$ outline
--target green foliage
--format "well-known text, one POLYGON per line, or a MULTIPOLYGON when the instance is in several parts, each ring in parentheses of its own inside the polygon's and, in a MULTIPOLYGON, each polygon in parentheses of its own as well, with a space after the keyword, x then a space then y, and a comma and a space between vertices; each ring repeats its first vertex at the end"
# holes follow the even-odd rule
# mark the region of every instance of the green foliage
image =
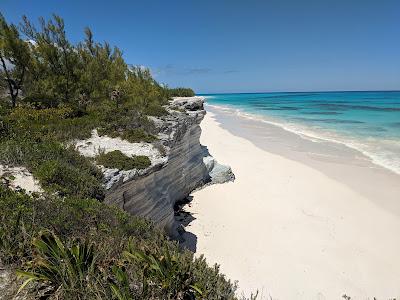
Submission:
POLYGON ((23 165, 28 167, 35 177, 39 179, 42 186, 50 192, 57 192, 63 196, 78 196, 84 198, 89 198, 104 199, 104 190, 102 186, 103 175, 90 161, 79 155, 77 151, 70 147, 68 148, 59 143, 51 141, 44 141, 39 138, 35 138, 33 134, 33 140, 27 138, 19 139, 10 139, 0 143, 0 161, 7 165, 23 165))
POLYGON ((25 86, 24 93, 29 98, 33 97, 51 103, 61 101, 66 103, 72 100, 76 95, 78 89, 79 73, 79 57, 73 46, 68 40, 66 35, 64 21, 58 16, 54 15, 52 20, 47 21, 42 18, 39 19, 40 29, 36 29, 24 15, 23 19, 22 30, 26 37, 34 42, 30 45, 30 50, 32 57, 32 63, 29 69, 29 77, 25 86))
POLYGON ((107 135, 107 136, 115 138, 115 137, 119 137, 124 140, 126 140, 132 143, 146 142, 149 143, 153 142, 157 140, 157 137, 153 135, 146 132, 143 128, 127 129, 119 131, 118 129, 114 129, 109 124, 109 126, 101 128, 98 131, 99 135, 107 135))
MULTIPOLYGON (((174 243, 165 241, 160 245, 153 244, 151 249, 144 240, 127 239, 127 250, 110 260, 101 255, 101 250, 92 242, 87 240, 83 242, 78 240, 73 241, 69 246, 58 237, 47 230, 39 233, 32 243, 34 247, 33 259, 27 262, 25 270, 17 270, 18 276, 26 279, 20 287, 19 292, 32 282, 39 282, 50 287, 53 294, 57 292, 60 299, 111 299, 112 295, 120 300, 138 299, 234 299, 234 287, 219 274, 216 274, 220 282, 220 286, 214 286, 213 291, 202 290, 199 286, 202 282, 196 282, 195 269, 193 262, 193 256, 186 252, 180 251, 174 243), (146 252, 140 249, 147 246, 146 252)), ((214 269, 207 267, 196 271, 202 272, 203 276, 213 276, 214 269)))
POLYGON ((143 129, 139 128, 140 129, 131 129, 125 130, 121 136, 121 138, 130 142, 134 143, 141 142, 145 142, 150 143, 158 139, 153 135, 146 133, 143 129))
POLYGON ((168 114, 166 110, 163 107, 156 104, 148 104, 150 105, 146 106, 143 112, 147 115, 159 117, 168 114))
POLYGON ((119 150, 115 150, 107 153, 103 153, 96 157, 97 164, 102 165, 107 168, 116 168, 121 170, 142 169, 148 168, 151 164, 150 159, 146 156, 135 156, 129 157, 124 154, 119 150))
POLYGON ((119 267, 113 270, 116 275, 116 280, 112 287, 114 293, 118 299, 132 299, 131 295, 136 294, 140 295, 139 299, 236 299, 234 293, 236 286, 228 281, 219 273, 219 269, 217 265, 211 268, 207 264, 204 257, 194 258, 192 253, 188 251, 182 251, 173 243, 166 243, 161 247, 157 247, 147 244, 141 244, 131 239, 127 242, 127 247, 122 256, 122 260, 119 267), (139 278, 142 280, 140 286, 133 289, 135 278, 139 278), (136 270, 135 274, 131 270, 136 270))
POLYGON ((33 123, 38 123, 42 125, 51 122, 56 122, 60 119, 66 119, 72 115, 73 111, 70 107, 51 108, 45 109, 41 109, 41 110, 18 107, 12 111, 9 115, 10 120, 21 123, 25 122, 29 122, 29 126, 33 123))
POLYGON ((2 88, 1 92, 7 91, 11 98, 12 106, 15 107, 20 91, 23 87, 27 72, 27 69, 31 63, 31 59, 28 44, 21 39, 17 27, 13 24, 9 25, 0 12, 0 61, 1 65, 0 70, 0 87, 2 88))
MULTIPOLYGON (((40 17, 38 29, 24 16, 19 32, 17 26, 8 24, 0 15, 0 56, 6 61, 12 63, 13 67, 4 70, 9 76, 2 77, 20 81, 17 86, 12 86, 14 90, 14 105, 18 97, 18 107, 10 109, 2 102, 0 109, 0 163, 11 165, 22 165, 27 167, 48 191, 71 196, 103 198, 102 177, 88 159, 81 158, 75 150, 67 146, 77 139, 87 139, 95 128, 100 133, 134 142, 155 142, 157 131, 147 115, 161 116, 167 113, 163 105, 168 103, 169 95, 168 89, 158 84, 152 77, 148 69, 128 66, 122 56, 122 51, 108 44, 94 41, 92 32, 86 27, 84 41, 74 44, 68 40, 64 22, 59 16, 54 15, 49 21, 40 17)), ((149 164, 148 158, 136 157, 129 160, 129 165, 145 169, 149 164)), ((8 79, 0 84, 0 93, 8 91, 8 79)))
POLYGON ((109 97, 111 92, 116 89, 120 90, 119 85, 123 84, 125 80, 125 76, 128 70, 128 66, 123 60, 121 50, 115 47, 113 49, 106 41, 104 44, 98 43, 93 40, 93 35, 90 29, 86 27, 85 32, 85 40, 77 45, 77 49, 82 67, 80 75, 80 91, 81 99, 92 102, 97 102, 102 99, 109 97))
POLYGON ((41 230, 50 229, 64 239, 84 238, 88 236, 95 236, 98 241, 113 239, 118 244, 117 240, 124 236, 135 236, 142 239, 154 238, 158 240, 162 237, 160 232, 154 230, 152 225, 148 222, 138 218, 130 216, 118 209, 93 199, 85 199, 74 197, 66 197, 62 199, 56 196, 47 196, 43 197, 29 196, 21 192, 15 192, 0 185, 0 260, 9 263, 15 262, 22 258, 31 256, 31 241, 41 230))
POLYGON ((39 166, 35 174, 42 184, 50 190, 58 193, 62 196, 79 196, 85 198, 91 198, 102 199, 104 196, 104 191, 95 176, 88 176, 88 174, 82 173, 82 168, 77 167, 65 161, 55 160, 48 160, 39 166))
POLYGON ((128 70, 126 80, 121 86, 121 90, 123 91, 123 97, 126 99, 135 99, 132 101, 126 101, 129 103, 140 108, 140 110, 146 109, 150 106, 156 106, 160 107, 163 105, 168 103, 169 95, 168 90, 157 83, 152 77, 149 69, 140 67, 129 67, 128 70))
POLYGON ((80 108, 84 111, 92 104, 99 104, 106 100, 112 102, 117 107, 123 104, 142 113, 165 113, 161 107, 167 103, 170 95, 168 89, 160 85, 152 78, 149 69, 129 66, 124 60, 120 49, 111 46, 106 42, 102 43, 96 42, 90 29, 86 27, 84 40, 76 44, 71 43, 68 39, 63 19, 55 14, 50 21, 40 17, 38 29, 24 16, 19 32, 17 25, 7 23, 5 19, 0 14, 0 58, 4 75, 0 84, 1 92, 7 90, 11 94, 14 106, 17 98, 21 98, 18 92, 23 91, 23 103, 39 108, 47 108, 56 107, 62 104, 80 108), (9 62, 15 67, 10 67, 9 62))
POLYGON ((189 88, 173 88, 168 90, 170 97, 191 97, 195 96, 195 94, 193 90, 189 88))
POLYGON ((65 142, 74 139, 82 139, 90 137, 91 132, 99 121, 94 115, 80 115, 79 112, 70 107, 62 106, 57 108, 39 109, 26 108, 19 107, 4 115, 3 122, 9 127, 8 138, 32 140, 50 140, 60 142, 65 142))
POLYGON ((0 260, 6 263, 11 263, 22 257, 26 256, 29 248, 30 238, 25 232, 30 229, 30 225, 25 223, 25 219, 33 215, 32 208, 30 204, 34 199, 22 193, 11 192, 10 190, 6 189, 0 185, 0 255, 1 253, 0 260))
POLYGON ((61 285, 65 294, 73 296, 85 289, 84 284, 93 279, 89 276, 93 274, 97 257, 95 256, 93 244, 86 242, 81 243, 77 242, 73 243, 71 247, 66 247, 58 237, 47 231, 39 233, 38 237, 33 239, 32 243, 35 248, 34 260, 30 262, 30 267, 28 271, 17 270, 17 275, 26 279, 20 288, 21 291, 26 285, 32 281, 48 282, 53 285, 56 291, 61 285))
POLYGON ((111 137, 120 137, 124 139, 127 139, 133 142, 141 141, 146 142, 151 142, 156 140, 154 134, 158 134, 157 129, 151 120, 147 117, 136 111, 128 109, 118 109, 114 107, 106 107, 102 107, 102 111, 96 113, 101 120, 100 125, 101 126, 98 130, 99 135, 107 135, 111 137))
POLYGON ((20 268, 19 274, 28 281, 23 287, 35 295, 37 286, 32 283, 38 282, 59 299, 229 299, 234 299, 235 286, 225 279, 219 272, 217 267, 210 268, 202 257, 194 259, 192 252, 180 250, 177 244, 168 240, 162 232, 158 230, 149 222, 139 218, 130 216, 118 209, 93 200, 67 197, 62 200, 57 197, 32 197, 20 192, 15 192, 0 186, 0 258, 3 263, 12 263, 20 268))
POLYGON ((145 280, 143 283, 142 294, 144 298, 150 298, 154 297, 155 290, 159 289, 162 294, 166 295, 167 299, 176 299, 180 298, 185 299, 194 299, 198 296, 202 296, 202 292, 200 288, 196 286, 195 278, 191 275, 190 264, 185 264, 180 252, 176 252, 176 249, 171 249, 167 246, 157 251, 152 251, 147 248, 140 250, 130 241, 128 244, 128 250, 124 251, 123 255, 129 263, 138 263, 142 271, 142 275, 145 280), (152 290, 148 287, 153 284, 152 290), (156 288, 154 285, 155 284, 159 285, 156 288))

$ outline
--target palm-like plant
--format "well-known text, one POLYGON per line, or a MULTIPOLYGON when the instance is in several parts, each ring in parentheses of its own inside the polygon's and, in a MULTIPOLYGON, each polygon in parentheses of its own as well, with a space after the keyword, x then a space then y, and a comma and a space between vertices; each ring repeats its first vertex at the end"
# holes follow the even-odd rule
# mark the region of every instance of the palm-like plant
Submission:
POLYGON ((117 283, 112 282, 110 285, 111 290, 114 296, 119 300, 133 300, 132 294, 130 290, 130 284, 129 277, 127 273, 122 267, 118 266, 113 266, 112 269, 113 275, 114 275, 117 282, 117 283))
POLYGON ((124 257, 129 261, 133 263, 138 263, 142 266, 143 274, 143 296, 146 297, 152 293, 151 288, 157 287, 170 299, 194 299, 198 296, 202 296, 202 292, 193 281, 193 277, 190 269, 183 267, 180 263, 178 253, 171 253, 168 247, 164 247, 160 250, 154 252, 147 249, 140 250, 130 241, 128 244, 128 250, 123 252, 124 257))
POLYGON ((94 271, 96 259, 94 251, 93 245, 86 242, 82 243, 78 242, 70 247, 66 247, 58 237, 50 232, 47 231, 40 233, 39 237, 33 240, 33 244, 37 252, 33 261, 30 262, 30 267, 28 271, 17 270, 18 277, 26 278, 25 282, 20 287, 18 292, 27 286, 30 282, 36 281, 50 283, 56 290, 61 287, 66 291, 82 291, 87 283, 89 275, 94 271))

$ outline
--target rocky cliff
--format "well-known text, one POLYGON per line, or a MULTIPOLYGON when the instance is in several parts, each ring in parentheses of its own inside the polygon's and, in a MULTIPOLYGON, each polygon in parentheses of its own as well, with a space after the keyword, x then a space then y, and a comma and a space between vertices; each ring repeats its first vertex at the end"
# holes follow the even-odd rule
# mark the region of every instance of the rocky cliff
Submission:
POLYGON ((158 135, 158 141, 152 144, 142 143, 132 144, 122 140, 105 137, 99 137, 95 132, 90 140, 82 141, 77 143, 77 149, 86 156, 94 156, 98 147, 107 152, 118 149, 128 155, 146 155, 150 157, 152 164, 147 170, 137 170, 123 171, 115 169, 102 169, 106 179, 105 185, 107 189, 105 201, 110 204, 117 205, 132 214, 146 217, 152 220, 159 226, 164 228, 173 236, 177 236, 179 226, 174 217, 174 205, 185 198, 195 189, 213 182, 220 183, 234 178, 229 167, 219 165, 209 154, 206 147, 200 144, 201 129, 200 124, 206 113, 203 106, 204 97, 190 97, 188 98, 175 98, 167 108, 169 114, 163 117, 151 119, 157 129, 158 135))

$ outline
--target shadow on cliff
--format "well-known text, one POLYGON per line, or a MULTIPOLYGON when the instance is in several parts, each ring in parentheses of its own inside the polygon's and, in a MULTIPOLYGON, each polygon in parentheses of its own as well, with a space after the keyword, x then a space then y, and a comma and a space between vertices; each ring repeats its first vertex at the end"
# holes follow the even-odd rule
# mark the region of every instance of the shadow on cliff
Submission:
MULTIPOLYGON (((202 184, 193 191, 192 192, 199 190, 213 184, 220 184, 235 180, 235 177, 230 167, 225 165, 219 164, 213 157, 206 146, 201 145, 202 153, 202 160, 207 174, 204 178, 202 184)), ((197 236, 190 232, 188 232, 184 229, 195 219, 193 215, 184 209, 185 206, 190 204, 194 197, 189 195, 184 199, 175 203, 174 209, 175 213, 175 222, 176 220, 179 235, 178 239, 181 246, 188 249, 193 252, 196 252, 197 246, 197 236)))
POLYGON ((175 219, 178 224, 179 240, 181 246, 193 252, 196 252, 197 246, 197 236, 194 234, 185 230, 185 226, 186 227, 195 219, 192 214, 184 210, 185 205, 190 205, 190 203, 193 199, 193 196, 189 196, 184 199, 176 203, 174 208, 175 212, 175 219))

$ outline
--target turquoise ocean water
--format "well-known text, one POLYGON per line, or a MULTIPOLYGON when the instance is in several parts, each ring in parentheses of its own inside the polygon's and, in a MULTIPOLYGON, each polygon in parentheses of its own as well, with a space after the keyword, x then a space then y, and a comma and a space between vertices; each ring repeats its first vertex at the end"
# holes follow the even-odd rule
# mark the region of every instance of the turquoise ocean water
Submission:
POLYGON ((218 106, 248 118, 258 119, 262 121, 276 125, 314 141, 331 141, 346 145, 361 152, 370 158, 375 163, 400 174, 400 91, 380 91, 376 92, 315 92, 279 93, 206 94, 207 105, 218 106))

